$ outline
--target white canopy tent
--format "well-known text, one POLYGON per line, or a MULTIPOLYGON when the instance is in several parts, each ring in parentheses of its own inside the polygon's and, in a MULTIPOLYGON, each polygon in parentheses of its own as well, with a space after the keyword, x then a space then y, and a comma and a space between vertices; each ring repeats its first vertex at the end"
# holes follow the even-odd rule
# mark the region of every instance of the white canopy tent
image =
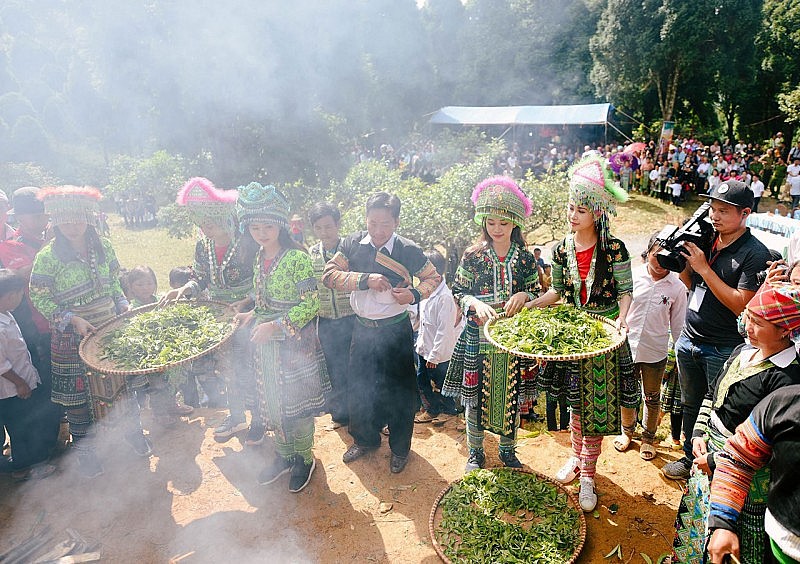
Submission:
POLYGON ((610 120, 610 114, 614 109, 610 103, 597 104, 534 106, 474 107, 466 106, 445 106, 432 114, 429 123, 436 125, 489 126, 506 126, 507 128, 501 137, 518 126, 565 126, 570 125, 581 126, 592 125, 597 126, 610 127, 627 138, 610 120))
POLYGON ((538 106, 473 107, 461 106, 450 106, 444 107, 435 112, 430 119, 430 124, 454 125, 607 125, 609 113, 613 109, 610 103, 603 104, 538 106))

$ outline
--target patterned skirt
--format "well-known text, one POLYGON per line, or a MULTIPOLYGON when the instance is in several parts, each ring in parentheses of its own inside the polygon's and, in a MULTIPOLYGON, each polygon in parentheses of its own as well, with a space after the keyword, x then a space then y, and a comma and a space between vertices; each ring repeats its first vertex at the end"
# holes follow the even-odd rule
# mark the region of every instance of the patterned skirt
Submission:
MULTIPOLYGON (((707 524, 710 505, 710 479, 694 466, 681 499, 675 523, 676 531, 673 544, 673 561, 688 564, 705 562, 705 550, 709 535, 707 524)), ((738 521, 740 545, 740 561, 749 564, 763 563, 768 540, 764 530, 764 519, 770 478, 769 469, 765 467, 756 473, 738 521)), ((724 445, 725 439, 711 423, 709 429, 708 452, 718 452, 724 445)))
MULTIPOLYGON (((67 408, 82 407, 91 404, 90 388, 86 368, 77 351, 82 337, 74 331, 73 326, 69 323, 62 332, 53 327, 51 343, 52 379, 52 401, 67 408)), ((116 316, 115 304, 111 297, 99 298, 88 305, 73 308, 73 313, 96 326, 116 316)), ((131 376, 125 378, 125 383, 129 391, 144 390, 147 386, 147 376, 131 376)))
POLYGON ((462 405, 478 408, 480 414, 479 427, 497 434, 508 436, 513 435, 520 404, 534 399, 536 394, 536 376, 539 370, 536 365, 526 365, 524 372, 519 358, 499 350, 481 338, 480 327, 471 319, 457 342, 442 389, 442 395, 459 399, 462 405))
POLYGON ((324 407, 327 394, 331 391, 330 381, 314 323, 309 323, 295 336, 255 346, 254 362, 257 375, 257 391, 262 410, 268 424, 280 432, 287 427, 286 423, 295 419, 317 416, 324 407))
POLYGON ((562 362, 548 362, 538 376, 538 388, 545 392, 550 399, 565 397, 572 410, 577 410, 581 418, 582 432, 583 436, 595 436, 616 435, 622 432, 620 411, 621 407, 635 408, 639 405, 641 398, 640 385, 634 374, 632 356, 627 340, 621 347, 607 354, 576 361, 562 362))
POLYGON ((668 353, 667 361, 661 387, 661 410, 666 414, 682 414, 681 391, 674 349, 670 349, 668 353))

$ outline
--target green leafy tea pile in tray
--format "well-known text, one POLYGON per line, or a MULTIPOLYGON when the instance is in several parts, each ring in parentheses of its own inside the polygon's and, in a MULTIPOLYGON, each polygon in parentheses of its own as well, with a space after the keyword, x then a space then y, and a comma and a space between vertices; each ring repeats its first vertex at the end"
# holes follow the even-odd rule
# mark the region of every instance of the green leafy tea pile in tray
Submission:
POLYGON ((498 562, 540 564, 563 564, 571 559, 580 540, 580 515, 564 492, 553 484, 534 475, 505 469, 472 471, 452 485, 441 501, 442 518, 436 529, 436 535, 445 555, 454 562, 498 562))
POLYGON ((135 316, 123 325, 102 338, 103 359, 113 361, 119 368, 130 369, 143 369, 159 367, 184 360, 202 352, 223 340, 232 329, 231 323, 218 322, 211 309, 205 306, 196 307, 186 303, 179 303, 163 308, 157 308, 135 316))
POLYGON ((547 308, 524 309, 511 318, 503 318, 496 321, 487 329, 494 340, 511 350, 530 354, 551 356, 584 353, 603 349, 612 345, 612 338, 608 333, 603 322, 576 308, 564 305, 547 308))

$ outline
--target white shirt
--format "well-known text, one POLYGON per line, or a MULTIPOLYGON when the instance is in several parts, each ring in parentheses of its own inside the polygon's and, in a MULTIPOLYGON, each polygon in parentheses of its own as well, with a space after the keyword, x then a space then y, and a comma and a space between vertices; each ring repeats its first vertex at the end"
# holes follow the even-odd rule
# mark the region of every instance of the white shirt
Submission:
POLYGON ((672 193, 673 196, 681 196, 682 186, 679 182, 676 182, 670 185, 670 186, 672 193))
POLYGON ((751 183, 751 190, 753 191, 755 199, 762 196, 765 187, 763 182, 759 180, 751 183))
MULTIPOLYGON (((12 370, 26 382, 31 389, 35 389, 40 382, 39 375, 33 366, 29 352, 16 321, 10 313, 0 312, 0 375, 4 374, 12 370)), ((0 376, 0 400, 17 396, 16 386, 10 381, 0 376)))
MULTIPOLYGON (((379 292, 370 288, 366 290, 357 290, 350 293, 350 303, 352 308, 356 315, 369 319, 376 320, 384 319, 396 316, 401 314, 407 310, 407 305, 401 304, 395 301, 391 290, 379 292)), ((381 248, 391 254, 397 236, 395 232, 381 248)), ((372 244, 371 238, 368 233, 360 242, 360 244, 372 244)))
POLYGON ((787 179, 790 184, 790 195, 800 195, 800 165, 796 165, 792 164, 787 167, 787 179))
POLYGON ((633 299, 626 318, 629 329, 628 337, 634 362, 654 363, 666 358, 669 346, 670 332, 676 341, 683 328, 687 306, 687 290, 676 273, 670 272, 662 279, 655 281, 650 274, 646 264, 634 270, 633 299))
POLYGON ((420 323, 418 337, 416 343, 416 352, 423 359, 432 363, 439 364, 450 360, 458 337, 461 333, 465 324, 465 320, 462 316, 457 325, 458 308, 450 290, 443 279, 441 283, 427 299, 421 301, 420 308, 420 323))
POLYGON ((655 168, 649 172, 649 179, 654 182, 658 180, 659 180, 660 176, 659 169, 655 168))

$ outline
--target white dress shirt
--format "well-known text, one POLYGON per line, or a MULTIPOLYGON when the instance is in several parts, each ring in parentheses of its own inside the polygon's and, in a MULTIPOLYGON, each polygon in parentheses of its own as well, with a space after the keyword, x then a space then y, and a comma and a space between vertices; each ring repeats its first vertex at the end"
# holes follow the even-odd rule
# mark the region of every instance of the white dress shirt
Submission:
POLYGON ((460 335, 465 324, 463 315, 457 325, 458 308, 451 292, 444 279, 428 299, 420 301, 420 323, 418 337, 416 343, 416 351, 419 356, 432 363, 440 364, 451 359, 457 339, 460 335))
MULTIPOLYGON (((27 347, 16 321, 10 313, 0 311, 0 375, 12 370, 27 383, 31 389, 35 389, 40 382, 38 373, 34 367, 27 347)), ((17 391, 14 383, 0 376, 0 399, 6 399, 17 396, 17 391)))
MULTIPOLYGON (((358 316, 369 319, 376 320, 384 319, 396 316, 401 314, 407 310, 407 305, 398 303, 390 290, 379 292, 370 288, 366 290, 358 290, 351 292, 350 299, 350 303, 353 310, 358 316)), ((391 254, 397 237, 395 232, 381 248, 391 254)), ((372 245, 371 237, 368 233, 359 243, 372 245)))
POLYGON ((680 334, 685 321, 687 304, 687 289, 676 273, 670 272, 662 279, 655 281, 650 274, 646 264, 634 270, 633 299, 626 318, 629 329, 628 337, 634 362, 656 363, 666 358, 668 352, 670 331, 675 341, 680 334))

